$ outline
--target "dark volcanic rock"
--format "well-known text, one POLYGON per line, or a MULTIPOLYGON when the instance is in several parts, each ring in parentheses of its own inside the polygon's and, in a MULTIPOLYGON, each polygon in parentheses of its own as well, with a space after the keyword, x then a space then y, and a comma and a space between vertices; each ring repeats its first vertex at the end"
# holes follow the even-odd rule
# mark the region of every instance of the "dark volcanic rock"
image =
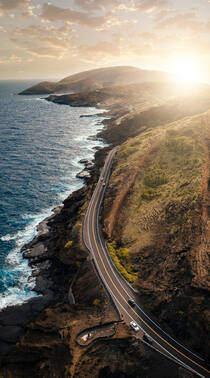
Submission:
POLYGON ((14 343, 18 338, 24 334, 24 332, 23 328, 16 326, 2 326, 4 327, 0 327, 0 341, 3 341, 7 343, 14 343))
POLYGON ((26 258, 30 259, 30 260, 34 261, 34 258, 40 258, 45 259, 47 251, 43 243, 37 243, 32 247, 24 252, 23 253, 23 257, 26 258))

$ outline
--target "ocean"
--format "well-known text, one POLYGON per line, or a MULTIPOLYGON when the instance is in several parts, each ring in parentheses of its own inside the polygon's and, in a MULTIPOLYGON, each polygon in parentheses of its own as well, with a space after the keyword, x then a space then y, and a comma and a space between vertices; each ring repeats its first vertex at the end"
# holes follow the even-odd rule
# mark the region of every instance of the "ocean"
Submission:
POLYGON ((103 146, 102 142, 88 139, 88 137, 94 135, 103 127, 101 122, 104 118, 97 115, 100 111, 94 108, 75 108, 64 105, 58 105, 47 101, 39 96, 19 96, 17 93, 35 83, 31 81, 0 81, 0 309, 10 305, 20 303, 36 295, 33 291, 34 280, 31 276, 31 270, 26 260, 22 259, 21 247, 35 236, 37 224, 52 213, 52 209, 61 203, 71 192, 82 187, 83 183, 81 179, 76 178, 76 174, 85 167, 78 161, 83 158, 93 158, 97 146, 103 146), (91 115, 91 117, 80 117, 80 115, 91 115))

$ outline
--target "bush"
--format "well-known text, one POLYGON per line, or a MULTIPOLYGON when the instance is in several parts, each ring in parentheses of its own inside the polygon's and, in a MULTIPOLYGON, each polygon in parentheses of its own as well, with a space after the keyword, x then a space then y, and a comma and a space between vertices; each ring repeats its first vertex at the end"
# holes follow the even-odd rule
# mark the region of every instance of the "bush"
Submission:
POLYGON ((73 241, 68 241, 65 245, 64 247, 66 248, 70 247, 73 243, 73 241))
POLYGON ((158 197, 158 192, 157 194, 156 190, 151 188, 152 189, 148 189, 144 190, 144 191, 141 197, 143 201, 144 200, 149 201, 153 200, 153 199, 158 197))
POLYGON ((166 146, 169 151, 178 154, 186 154, 192 151, 193 149, 193 145, 192 141, 188 138, 183 136, 184 137, 170 138, 166 141, 166 146))
POLYGON ((100 302, 100 300, 101 299, 98 298, 94 299, 93 304, 93 305, 98 306, 99 306, 100 302))
POLYGON ((132 283, 136 281, 137 277, 137 274, 135 273, 130 273, 127 271, 125 266, 123 266, 118 255, 119 250, 122 256, 123 253, 124 255, 124 257, 122 257, 127 259, 129 255, 129 250, 126 248, 120 248, 118 251, 116 248, 116 242, 111 242, 113 243, 107 243, 107 246, 111 257, 116 267, 120 273, 121 274, 123 275, 125 279, 132 283))
POLYGON ((167 180, 166 175, 161 169, 155 168, 157 169, 150 170, 146 176, 145 176, 144 180, 144 184, 149 187, 154 188, 162 185, 167 183, 167 180))

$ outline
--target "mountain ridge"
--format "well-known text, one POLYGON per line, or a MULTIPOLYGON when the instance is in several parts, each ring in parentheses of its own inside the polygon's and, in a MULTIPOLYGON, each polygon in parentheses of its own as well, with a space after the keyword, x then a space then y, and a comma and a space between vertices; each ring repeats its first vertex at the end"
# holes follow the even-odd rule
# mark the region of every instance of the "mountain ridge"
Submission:
POLYGON ((57 82, 44 81, 37 84, 19 93, 19 94, 24 95, 42 94, 65 93, 69 92, 74 93, 83 92, 87 91, 100 89, 104 87, 107 87, 119 85, 137 83, 141 82, 154 81, 154 82, 161 81, 165 82, 171 80, 172 76, 168 73, 160 71, 155 71, 143 69, 131 66, 118 66, 114 67, 107 67, 90 70, 77 73, 66 77, 57 82))

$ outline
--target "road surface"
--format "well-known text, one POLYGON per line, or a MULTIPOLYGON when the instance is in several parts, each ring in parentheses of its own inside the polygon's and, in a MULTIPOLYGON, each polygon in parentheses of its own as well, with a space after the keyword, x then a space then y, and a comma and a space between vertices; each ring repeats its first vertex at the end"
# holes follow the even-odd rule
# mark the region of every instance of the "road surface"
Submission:
POLYGON ((109 178, 113 158, 116 152, 116 148, 109 152, 99 179, 87 209, 83 224, 83 240, 86 247, 90 252, 94 260, 98 273, 111 297, 124 320, 129 325, 132 320, 140 327, 140 331, 136 333, 133 331, 137 337, 142 338, 143 334, 147 334, 152 340, 152 344, 147 346, 155 349, 180 365, 195 373, 201 377, 209 377, 209 372, 205 365, 205 361, 199 356, 190 351, 163 331, 158 324, 156 324, 137 302, 134 308, 129 305, 128 299, 133 298, 136 302, 135 293, 131 287, 116 270, 107 251, 105 244, 100 235, 99 224, 99 213, 101 204, 109 178))

